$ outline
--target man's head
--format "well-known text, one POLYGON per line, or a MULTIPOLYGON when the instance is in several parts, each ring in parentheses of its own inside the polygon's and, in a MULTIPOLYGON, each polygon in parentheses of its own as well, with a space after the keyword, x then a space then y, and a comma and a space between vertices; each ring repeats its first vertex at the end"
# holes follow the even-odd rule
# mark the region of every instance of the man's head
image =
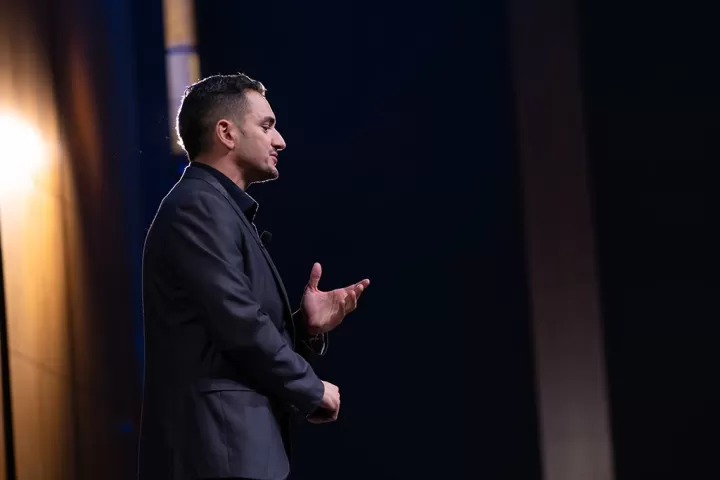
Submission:
POLYGON ((177 131, 180 142, 191 161, 202 159, 212 161, 223 158, 232 163, 239 173, 244 187, 250 184, 278 178, 277 153, 285 148, 285 142, 275 127, 276 121, 274 114, 265 96, 266 89, 261 83, 242 74, 230 75, 219 75, 208 77, 188 87, 184 94, 177 118, 177 131))

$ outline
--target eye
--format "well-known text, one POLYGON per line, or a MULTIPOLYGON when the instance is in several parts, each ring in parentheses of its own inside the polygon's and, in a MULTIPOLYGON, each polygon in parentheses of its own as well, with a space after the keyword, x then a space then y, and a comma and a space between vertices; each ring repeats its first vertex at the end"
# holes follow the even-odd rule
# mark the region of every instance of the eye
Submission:
POLYGON ((265 132, 267 133, 271 128, 269 125, 263 125, 262 128, 264 131, 265 132))

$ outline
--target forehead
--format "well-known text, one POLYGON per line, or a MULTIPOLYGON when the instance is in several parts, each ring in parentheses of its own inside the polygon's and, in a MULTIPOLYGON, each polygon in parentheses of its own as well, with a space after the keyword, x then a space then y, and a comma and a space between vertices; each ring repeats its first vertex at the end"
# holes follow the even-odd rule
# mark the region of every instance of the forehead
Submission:
POLYGON ((265 97, 259 93, 254 91, 248 91, 245 95, 245 112, 246 116, 257 118, 274 117, 274 113, 269 103, 265 97))

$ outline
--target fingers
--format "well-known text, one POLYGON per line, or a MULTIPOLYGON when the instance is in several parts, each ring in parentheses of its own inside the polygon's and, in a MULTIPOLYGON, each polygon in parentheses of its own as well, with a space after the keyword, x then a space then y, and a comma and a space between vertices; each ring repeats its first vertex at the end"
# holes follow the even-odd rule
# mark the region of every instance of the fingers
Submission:
POLYGON ((306 418, 309 423, 316 424, 328 423, 338 420, 339 414, 340 404, 336 408, 332 409, 324 409, 321 411, 307 416, 306 418))
POLYGON ((365 285, 360 284, 358 285, 356 285, 354 289, 356 296, 356 298, 360 298, 359 297, 363 292, 366 287, 363 286, 365 285))
POLYGON ((353 311, 357 308, 357 304, 359 297, 363 292, 369 285, 370 281, 366 279, 347 288, 347 295, 345 299, 344 308, 345 315, 353 311))
POLYGON ((331 410, 329 410, 323 414, 315 416, 308 417, 308 421, 315 424, 328 423, 333 422, 337 420, 339 416, 340 404, 338 403, 337 407, 331 410))
POLYGON ((357 305, 357 301, 358 295, 357 291, 355 289, 351 289, 348 293, 347 297, 346 297, 344 306, 345 314, 348 314, 356 309, 357 305))
POLYGON ((359 282, 358 282, 350 287, 348 288, 351 288, 355 290, 358 294, 358 295, 364 291, 369 285, 370 283, 369 279, 365 279, 359 282))
POLYGON ((309 287, 317 289, 319 284, 320 279, 322 274, 322 269, 321 264, 317 262, 313 265, 308 283, 309 287))
POLYGON ((320 424, 329 423, 333 422, 337 420, 338 416, 339 409, 334 412, 332 416, 311 416, 313 415, 307 417, 307 421, 312 424, 320 424))
POLYGON ((356 295, 358 298, 362 292, 368 287, 370 283, 370 279, 365 279, 352 286, 356 293, 356 295))
POLYGON ((337 386, 323 380, 324 390, 323 397, 321 407, 328 410, 335 410, 339 408, 340 402, 340 392, 337 386))

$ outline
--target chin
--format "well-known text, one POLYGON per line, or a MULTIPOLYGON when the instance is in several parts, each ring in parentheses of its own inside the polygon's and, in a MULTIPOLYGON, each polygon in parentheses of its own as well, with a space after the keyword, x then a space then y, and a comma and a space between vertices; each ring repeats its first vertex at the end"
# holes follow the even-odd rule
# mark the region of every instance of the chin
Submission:
POLYGON ((279 172, 275 169, 271 170, 273 171, 268 171, 262 172, 262 175, 259 175, 257 180, 252 183, 263 183, 275 180, 280 177, 279 176, 279 172))

